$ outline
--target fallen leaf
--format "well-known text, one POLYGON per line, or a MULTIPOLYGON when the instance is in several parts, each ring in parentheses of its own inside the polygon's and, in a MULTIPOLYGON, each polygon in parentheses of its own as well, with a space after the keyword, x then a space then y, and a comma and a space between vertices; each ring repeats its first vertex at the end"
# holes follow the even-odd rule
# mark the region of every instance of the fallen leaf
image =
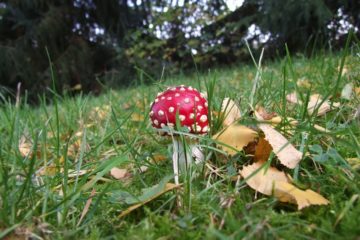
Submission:
POLYGON ((27 157, 27 156, 31 157, 32 147, 33 147, 33 143, 24 136, 22 136, 19 141, 18 148, 20 153, 22 157, 27 157))
POLYGON ((120 180, 123 179, 127 178, 131 176, 131 173, 127 170, 129 169, 123 169, 115 167, 113 167, 110 171, 110 175, 116 179, 120 180))
POLYGON ((127 210, 122 211, 120 215, 119 214, 119 218, 121 218, 127 215, 136 209, 144 205, 160 196, 165 193, 177 188, 181 187, 183 185, 178 185, 171 183, 166 183, 164 188, 163 189, 163 190, 147 199, 139 203, 133 205, 126 209, 127 210))
POLYGON ((277 169, 273 167, 266 168, 263 166, 264 162, 255 162, 255 163, 245 166, 240 170, 240 174, 245 180, 248 185, 255 190, 261 193, 269 196, 273 194, 274 186, 274 182, 290 182, 290 176, 283 172, 281 172, 277 169), (259 171, 256 173, 254 172, 259 171))
POLYGON ((77 224, 77 228, 80 225, 83 219, 87 213, 90 207, 92 200, 95 195, 96 191, 95 192, 95 188, 93 188, 92 192, 91 192, 89 197, 85 205, 79 220, 77 224))
POLYGON ((353 84, 351 83, 347 83, 343 88, 341 92, 341 98, 348 100, 351 100, 353 92, 353 84))
POLYGON ((221 112, 223 112, 224 119, 223 124, 224 126, 228 126, 235 122, 241 118, 241 114, 240 110, 238 106, 232 99, 228 98, 224 98, 223 102, 222 103, 221 112))
POLYGON ((298 205, 298 209, 300 210, 305 207, 312 205, 326 205, 330 202, 319 194, 311 190, 306 190, 304 191, 297 188, 291 184, 291 179, 285 172, 281 172, 277 169, 273 167, 265 168, 262 163, 256 162, 252 164, 244 167, 240 170, 240 174, 245 180, 248 185, 255 190, 259 192, 269 196, 274 195, 279 201, 293 203, 298 205))
POLYGON ((356 87, 354 90, 355 94, 358 96, 360 96, 360 87, 356 87))
POLYGON ((256 106, 255 116, 259 119, 257 120, 268 120, 273 118, 276 117, 276 113, 272 112, 272 113, 267 112, 265 108, 261 106, 256 106))
POLYGON ((356 170, 360 169, 360 158, 348 158, 346 159, 349 164, 352 168, 352 169, 356 170))
POLYGON ((300 161, 302 157, 302 153, 295 148, 292 144, 290 144, 288 140, 280 133, 267 124, 259 124, 259 127, 263 132, 265 134, 265 138, 273 148, 273 151, 276 155, 281 163, 287 167, 292 169, 296 167, 300 161))
MULTIPOLYGON (((314 94, 310 96, 309 101, 307 106, 307 110, 309 114, 313 114, 316 110, 317 112, 317 116, 321 116, 330 111, 331 110, 329 101, 327 100, 326 100, 323 102, 322 96, 318 94, 314 94)), ((301 104, 301 102, 297 97, 296 93, 294 92, 292 93, 291 93, 286 96, 286 100, 291 103, 296 104, 301 104)), ((335 108, 340 106, 340 104, 336 102, 334 102, 332 106, 335 107, 335 108)))
POLYGON ((272 150, 272 148, 268 141, 263 138, 260 138, 258 143, 257 144, 255 148, 254 159, 255 162, 266 162, 268 159, 272 150))
POLYGON ((321 105, 321 103, 323 100, 319 94, 314 94, 310 96, 309 102, 307 108, 309 114, 313 114, 316 110, 317 112, 317 116, 321 116, 330 111, 330 105, 328 101, 324 101, 321 105))
POLYGON ((138 122, 143 122, 144 120, 144 116, 141 114, 137 113, 133 113, 131 116, 131 121, 138 122))
POLYGON ((162 162, 168 159, 168 157, 164 155, 160 154, 156 154, 152 156, 153 161, 156 163, 162 162))
POLYGON ((311 84, 309 80, 305 78, 301 78, 303 79, 299 79, 296 84, 297 84, 298 87, 303 88, 310 88, 311 86, 311 84))
POLYGON ((251 142, 254 141, 257 136, 257 132, 247 127, 242 125, 233 124, 229 126, 226 129, 221 132, 216 134, 212 138, 212 139, 229 146, 226 146, 222 145, 221 148, 230 155, 234 155, 240 151, 251 142))
POLYGON ((282 202, 288 202, 293 203, 298 205, 298 210, 300 210, 306 207, 313 205, 328 205, 329 201, 319 194, 309 189, 305 190, 301 190, 297 188, 293 185, 289 183, 283 182, 276 182, 275 185, 276 190, 274 191, 275 193, 275 197, 276 197, 282 202))
POLYGON ((299 100, 298 100, 296 92, 293 92, 287 95, 286 96, 286 100, 290 103, 296 104, 299 103, 299 100))

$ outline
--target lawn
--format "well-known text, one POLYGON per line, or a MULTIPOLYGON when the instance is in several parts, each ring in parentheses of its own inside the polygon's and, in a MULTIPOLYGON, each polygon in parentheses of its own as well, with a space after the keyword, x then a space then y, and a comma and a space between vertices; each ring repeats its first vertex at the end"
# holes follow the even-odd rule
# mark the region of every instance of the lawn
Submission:
POLYGON ((286 57, 280 60, 262 62, 261 71, 253 64, 212 69, 207 72, 165 77, 150 85, 144 85, 118 90, 107 89, 101 96, 81 95, 70 97, 54 95, 52 99, 46 101, 41 97, 39 106, 30 106, 23 95, 17 105, 5 101, 0 108, 0 238, 11 239, 21 239, 27 237, 34 239, 245 239, 354 239, 360 238, 360 183, 359 174, 360 164, 359 95, 358 90, 360 78, 360 56, 351 51, 347 53, 318 55, 309 59, 302 56, 286 57), (163 188, 173 182, 171 138, 159 135, 150 124, 148 115, 151 103, 159 91, 180 84, 190 85, 207 94, 211 116, 211 133, 198 139, 206 155, 206 161, 192 167, 189 174, 183 174, 181 187, 164 192, 163 188), (256 106, 262 106, 270 113, 275 113, 283 119, 291 117, 297 121, 296 126, 284 119, 275 128, 303 154, 300 163, 293 169, 286 168, 272 153, 271 166, 289 174, 299 189, 311 189, 331 202, 327 205, 310 205, 299 210, 296 204, 279 201, 279 197, 262 194, 251 188, 239 174, 240 170, 254 161, 252 147, 257 144, 261 135, 254 112, 256 106), (212 136, 221 130, 224 116, 220 111, 224 98, 231 98, 241 109, 241 118, 236 121, 260 134, 255 141, 236 154, 228 155, 212 136), (319 94, 330 101, 331 109, 324 115, 311 114, 307 111, 309 98, 314 94, 319 94), (302 101, 297 104, 290 104, 285 97, 294 91, 302 101), (125 211, 138 202, 147 202, 132 211, 125 211), (352 82, 352 96, 342 88, 352 82))

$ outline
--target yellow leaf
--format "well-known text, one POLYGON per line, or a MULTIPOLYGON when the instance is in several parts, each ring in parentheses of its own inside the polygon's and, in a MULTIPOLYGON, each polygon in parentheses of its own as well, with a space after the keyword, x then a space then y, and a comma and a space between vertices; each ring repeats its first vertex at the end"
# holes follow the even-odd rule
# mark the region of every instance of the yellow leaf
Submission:
POLYGON ((115 167, 113 167, 110 171, 110 175, 114 177, 114 178, 119 180, 127 178, 131 176, 131 173, 127 170, 129 169, 123 169, 115 167))
POLYGON ((235 102, 229 98, 225 98, 222 103, 221 111, 223 112, 224 119, 223 124, 224 126, 228 126, 230 125, 241 118, 241 113, 239 108, 235 102))
POLYGON ((162 191, 150 198, 145 201, 135 204, 131 206, 127 209, 120 213, 119 218, 121 218, 127 215, 136 209, 144 205, 149 202, 165 193, 177 188, 181 187, 181 183, 180 185, 178 185, 171 183, 166 183, 165 187, 162 191))
POLYGON ((301 190, 297 188, 291 184, 291 178, 286 174, 273 167, 269 167, 267 170, 259 161, 250 165, 244 167, 240 172, 241 176, 245 178, 248 185, 255 190, 266 195, 274 195, 279 201, 283 202, 287 202, 297 204, 299 210, 305 207, 312 205, 326 205, 330 202, 319 194, 311 190, 301 190))
POLYGON ((131 116, 131 120, 135 122, 140 122, 144 121, 144 116, 138 113, 133 113, 131 116))
POLYGON ((274 152, 282 164, 289 168, 295 168, 298 164, 302 157, 302 153, 296 149, 293 145, 291 145, 285 137, 280 133, 267 124, 259 124, 259 128, 263 131, 265 135, 265 139, 269 142, 272 147, 274 152))
POLYGON ((355 170, 356 170, 360 169, 360 158, 348 158, 346 159, 350 166, 355 170))
POLYGON ((240 170, 240 175, 245 179, 247 184, 252 188, 257 191, 261 193, 269 196, 273 194, 274 186, 274 182, 290 182, 290 177, 285 173, 280 171, 273 167, 267 168, 263 167, 264 162, 256 162, 248 166, 244 166, 242 170, 240 170), (256 173, 254 172, 259 171, 256 173), (258 169, 261 168, 263 169, 258 169))
POLYGON ((297 84, 298 87, 303 88, 310 88, 311 86, 311 84, 309 80, 305 78, 301 78, 303 79, 299 79, 296 84, 297 84))
POLYGON ((229 146, 221 146, 222 149, 230 155, 233 155, 240 151, 251 142, 254 141, 257 136, 257 132, 247 127, 242 125, 233 124, 229 126, 226 129, 219 133, 218 133, 212 137, 215 140, 229 146))
POLYGON ((296 203, 298 206, 298 210, 300 210, 311 205, 325 205, 329 204, 329 201, 319 194, 309 189, 305 190, 301 190, 292 185, 292 184, 284 182, 276 182, 275 185, 274 195, 279 199, 279 201, 285 202, 296 203))

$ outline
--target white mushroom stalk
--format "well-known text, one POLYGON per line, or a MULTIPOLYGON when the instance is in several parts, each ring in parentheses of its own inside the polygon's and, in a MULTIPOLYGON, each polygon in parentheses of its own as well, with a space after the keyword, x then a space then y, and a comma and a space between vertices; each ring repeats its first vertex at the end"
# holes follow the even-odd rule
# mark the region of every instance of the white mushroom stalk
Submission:
POLYGON ((181 86, 169 88, 165 91, 158 94, 151 106, 150 114, 150 119, 154 128, 161 129, 162 135, 171 135, 173 140, 173 164, 175 183, 179 185, 179 166, 181 171, 185 171, 192 162, 194 157, 196 162, 203 161, 204 157, 200 149, 195 145, 186 144, 185 135, 183 138, 173 131, 179 127, 188 129, 187 133, 204 135, 209 131, 208 116, 208 103, 204 96, 198 91, 190 86, 181 85, 181 86), (170 131, 166 131, 167 128, 170 131))

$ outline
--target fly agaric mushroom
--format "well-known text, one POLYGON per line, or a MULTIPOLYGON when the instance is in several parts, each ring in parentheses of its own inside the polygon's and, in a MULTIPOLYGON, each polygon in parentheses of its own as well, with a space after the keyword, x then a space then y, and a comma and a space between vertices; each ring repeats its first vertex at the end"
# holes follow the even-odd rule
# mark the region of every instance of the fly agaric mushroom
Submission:
MULTIPOLYGON (((179 163, 186 166, 191 162, 191 158, 184 148, 184 144, 180 140, 178 135, 174 134, 172 130, 181 130, 176 127, 186 127, 191 134, 205 134, 209 131, 208 114, 208 103, 204 96, 194 88, 181 85, 182 86, 172 87, 163 92, 158 93, 158 94, 151 106, 150 115, 150 119, 153 127, 157 129, 162 129, 162 135, 171 135, 173 138, 173 164, 175 179, 175 183, 179 185, 179 163)), ((195 147, 191 147, 193 152, 199 156, 199 149, 195 147)))

